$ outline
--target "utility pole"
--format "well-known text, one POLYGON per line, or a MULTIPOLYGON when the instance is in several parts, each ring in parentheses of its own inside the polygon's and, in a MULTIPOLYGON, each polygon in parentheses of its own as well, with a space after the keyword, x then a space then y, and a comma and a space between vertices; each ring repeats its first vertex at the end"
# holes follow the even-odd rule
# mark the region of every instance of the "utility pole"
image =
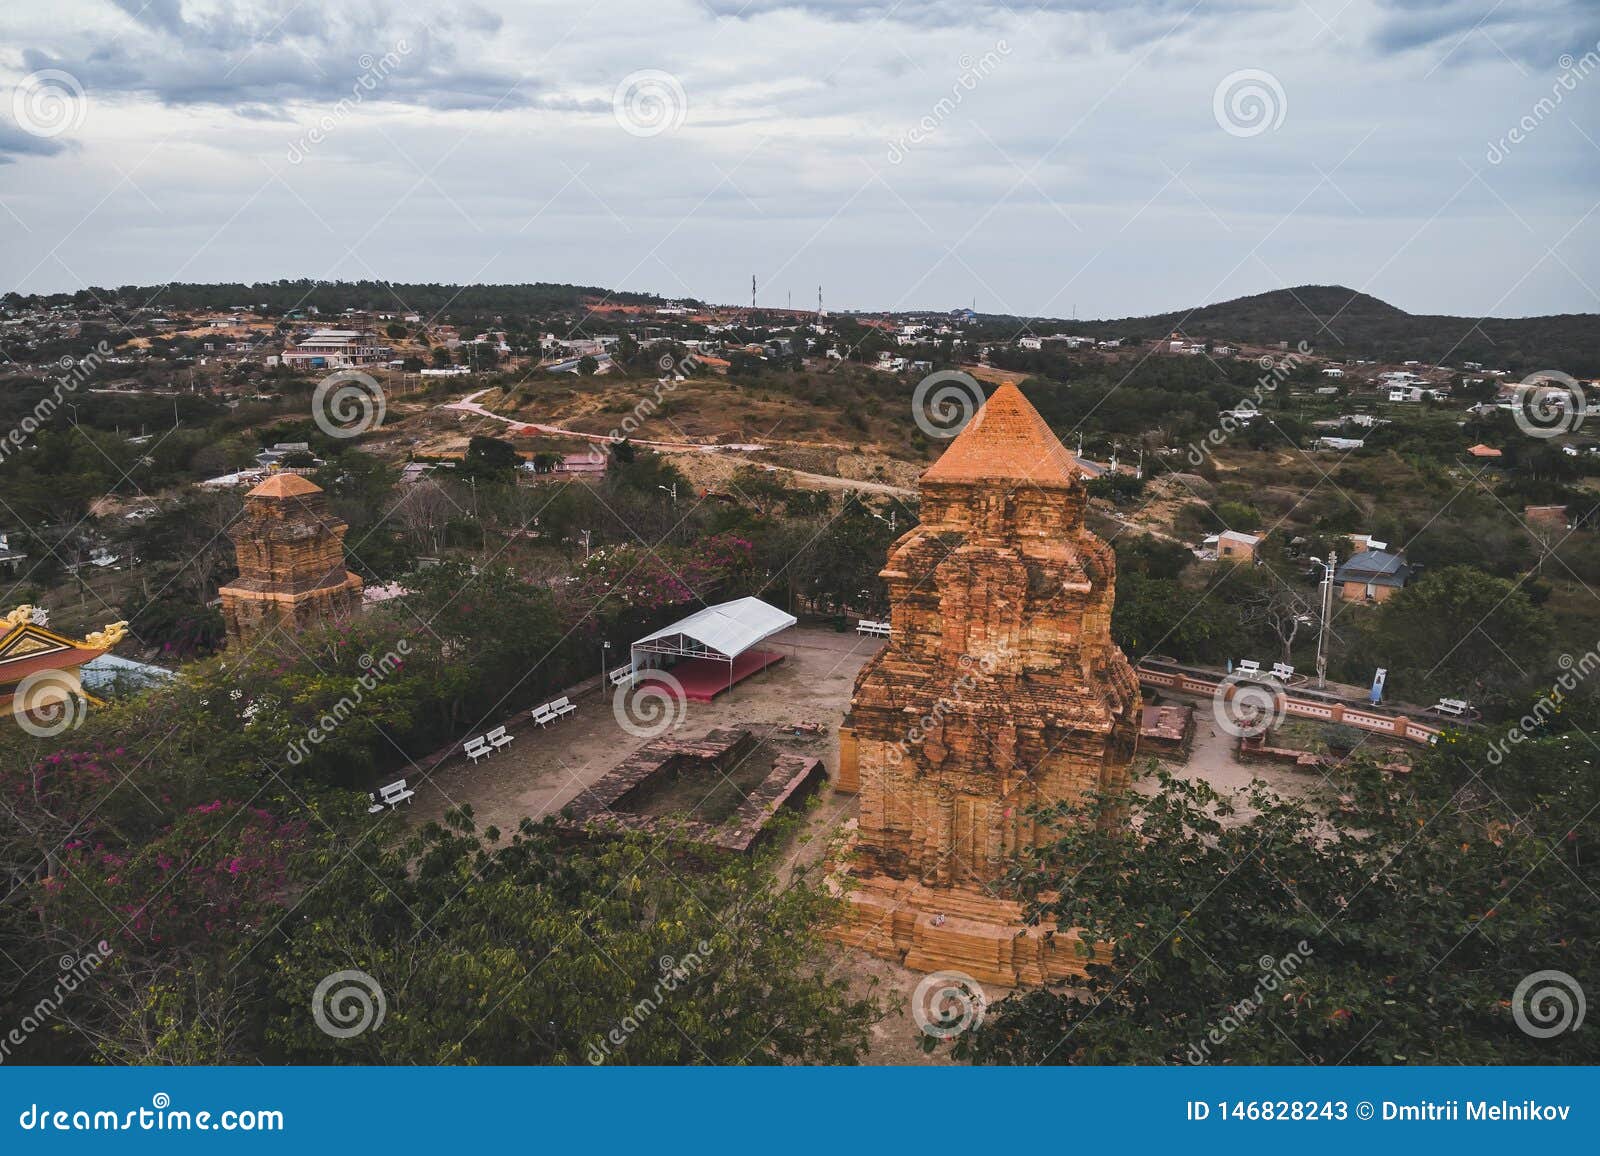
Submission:
POLYGON ((1324 573, 1320 593, 1320 621, 1317 650, 1315 660, 1319 689, 1324 689, 1327 660, 1327 638, 1330 620, 1334 575, 1337 560, 1335 551, 1330 549, 1324 568, 1324 573))

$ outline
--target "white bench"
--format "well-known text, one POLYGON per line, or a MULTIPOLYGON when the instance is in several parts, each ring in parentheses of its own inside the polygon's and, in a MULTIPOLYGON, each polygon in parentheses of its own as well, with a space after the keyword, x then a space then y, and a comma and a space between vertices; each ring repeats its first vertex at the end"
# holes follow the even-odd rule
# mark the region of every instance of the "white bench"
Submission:
POLYGON ((1261 673, 1259 663, 1254 660, 1241 660, 1237 665, 1236 673, 1242 676, 1249 677, 1259 677, 1261 673))
POLYGON ((468 740, 463 746, 464 753, 475 763, 480 759, 493 753, 485 736, 479 736, 468 740))
POLYGON ((542 727, 555 720, 575 712, 577 708, 566 695, 557 699, 533 709, 531 713, 533 721, 537 723, 542 727))
POLYGON ((614 687, 621 686, 632 681, 633 677, 633 670, 631 665, 617 668, 609 673, 608 677, 610 682, 614 687))
POLYGON ((483 740, 491 747, 497 750, 511 743, 515 737, 507 732, 507 727, 503 725, 488 731, 483 740))
POLYGON ((886 638, 890 636, 892 625, 888 622, 861 619, 857 621, 857 633, 866 636, 882 637, 886 638))
POLYGON ((1295 668, 1291 665, 1279 662, 1273 665, 1271 672, 1273 678, 1286 683, 1292 679, 1295 668))
POLYGON ((393 808, 403 801, 410 803, 416 793, 408 788, 406 779, 402 779, 380 788, 379 797, 381 804, 393 808))
POLYGON ((1441 698, 1432 709, 1439 712, 1459 717, 1464 716, 1468 710, 1468 704, 1465 700, 1441 698))

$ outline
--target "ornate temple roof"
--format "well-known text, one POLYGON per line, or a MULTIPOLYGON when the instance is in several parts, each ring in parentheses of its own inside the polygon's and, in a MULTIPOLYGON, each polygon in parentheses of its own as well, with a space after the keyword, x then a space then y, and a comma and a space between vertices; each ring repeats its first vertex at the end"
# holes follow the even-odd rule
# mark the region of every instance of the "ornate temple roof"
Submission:
POLYGON ((1066 486, 1086 475, 1083 469, 1013 382, 1002 383, 934 464, 921 476, 921 482, 972 483, 988 480, 1024 482, 1048 486, 1066 486))
POLYGON ((272 475, 248 492, 247 497, 269 497, 278 498, 291 497, 323 492, 321 488, 300 475, 288 472, 280 472, 272 475))
POLYGON ((22 606, 0 617, 0 707, 7 707, 18 684, 30 676, 49 670, 74 670, 83 664, 103 655, 124 636, 126 623, 115 623, 78 641, 33 622, 32 607, 22 606))

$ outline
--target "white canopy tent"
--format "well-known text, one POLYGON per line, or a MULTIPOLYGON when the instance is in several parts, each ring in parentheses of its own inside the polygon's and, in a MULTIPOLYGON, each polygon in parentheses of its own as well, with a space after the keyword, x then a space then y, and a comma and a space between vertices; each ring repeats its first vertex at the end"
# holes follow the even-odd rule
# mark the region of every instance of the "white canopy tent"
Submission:
POLYGON ((754 597, 745 597, 706 608, 634 642, 631 648, 631 665, 636 676, 642 666, 651 665, 650 655, 702 659, 726 663, 729 668, 729 686, 733 684, 733 664, 738 657, 761 642, 797 624, 795 617, 754 597))

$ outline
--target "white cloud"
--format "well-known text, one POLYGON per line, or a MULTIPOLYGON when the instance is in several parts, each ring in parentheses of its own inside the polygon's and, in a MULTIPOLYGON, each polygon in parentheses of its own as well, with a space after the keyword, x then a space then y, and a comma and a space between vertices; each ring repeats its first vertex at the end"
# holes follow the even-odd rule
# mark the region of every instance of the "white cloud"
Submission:
POLYGON ((1600 303, 1574 272, 1595 268, 1600 147, 1583 135, 1600 100, 1600 72, 1582 81, 1501 164, 1489 164, 1485 150, 1551 89, 1579 22, 1570 8, 1458 3, 1100 3, 937 5, 757 4, 461 4, 421 20, 375 4, 136 4, 86 4, 46 19, 38 8, 0 14, 0 82, 13 83, 35 67, 77 68, 90 105, 80 127, 47 143, 1 125, 0 199, 24 224, 0 212, 0 283, 29 290, 165 280, 377 275, 418 281, 555 279, 739 301, 754 271, 772 300, 812 300, 819 280, 834 307, 948 306, 977 297, 982 308, 1108 316, 1155 311, 1299 282, 1344 282, 1425 313, 1595 311, 1600 303), (614 87, 643 68, 672 72, 688 99, 681 128, 646 138, 626 133, 611 114, 614 87), (1213 93, 1223 78, 1245 68, 1271 72, 1288 102, 1281 127, 1247 138, 1228 134, 1213 117, 1213 93), (381 59, 403 38, 409 51, 354 100, 365 57, 381 59))

